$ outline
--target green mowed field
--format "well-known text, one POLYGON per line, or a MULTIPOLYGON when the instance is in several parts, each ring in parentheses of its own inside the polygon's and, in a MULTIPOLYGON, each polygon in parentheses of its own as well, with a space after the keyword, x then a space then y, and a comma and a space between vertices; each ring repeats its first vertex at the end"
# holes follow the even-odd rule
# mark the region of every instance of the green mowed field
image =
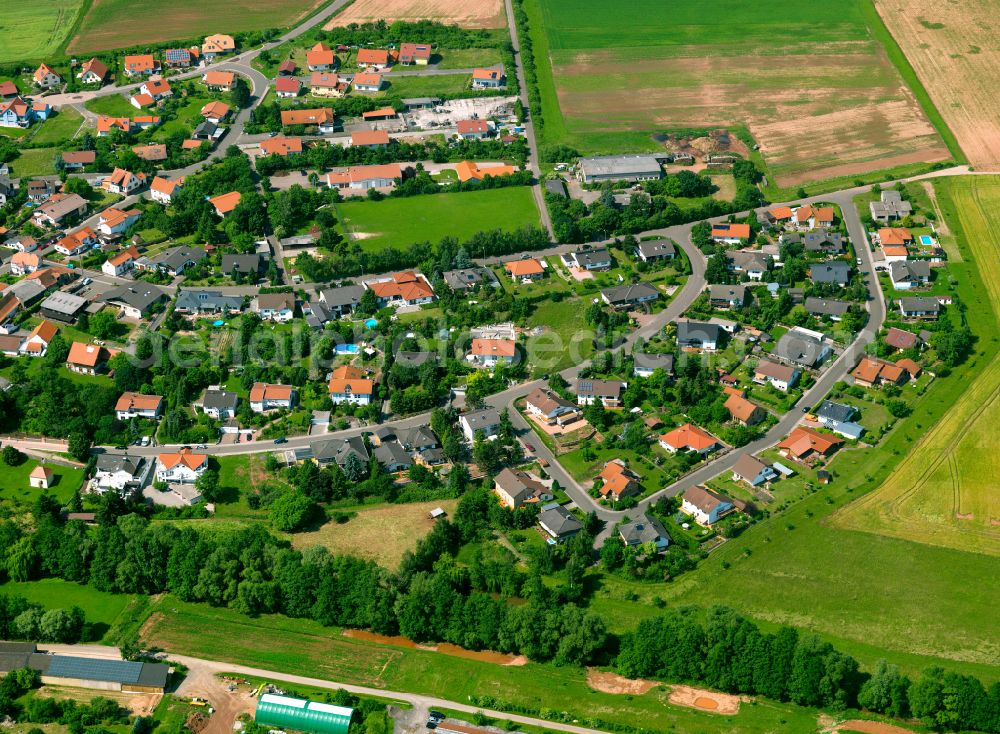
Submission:
POLYGON ((55 174, 54 161, 58 152, 56 148, 33 148, 21 150, 19 156, 10 163, 13 174, 19 177, 28 177, 55 174))
MULTIPOLYGON (((42 492, 47 491, 30 487, 29 476, 32 470, 38 466, 40 462, 34 459, 29 459, 20 465, 15 467, 0 464, 0 500, 7 500, 26 505, 32 504, 42 492)), ((51 463, 47 467, 54 473, 53 481, 47 493, 63 502, 68 501, 76 490, 80 488, 83 478, 83 470, 51 463)))
POLYGON ((58 51, 75 23, 78 12, 83 4, 82 0, 36 0, 32 2, 8 2, 4 4, 0 25, 3 41, 0 45, 0 63, 19 61, 40 61, 58 51))
POLYGON ((539 226, 540 218, 529 187, 520 187, 384 199, 380 201, 348 201, 337 205, 337 214, 346 230, 366 250, 373 251, 389 246, 402 248, 415 243, 427 241, 434 243, 449 235, 463 241, 480 231, 499 228, 508 231, 531 225, 539 226))
MULTIPOLYGON (((974 359, 985 367, 979 377, 970 384, 937 425, 926 433, 898 469, 881 488, 844 509, 834 519, 839 526, 1000 557, 1000 498, 995 479, 1000 463, 1000 368, 994 335, 1000 318, 1000 277, 991 266, 981 270, 986 295, 975 306, 979 353, 974 359)), ((963 177, 943 180, 935 185, 938 200, 961 249, 967 248, 978 263, 995 263, 1000 255, 1000 177, 963 177)))
POLYGON ((950 153, 877 38, 869 0, 833 0, 800 13, 802 5, 786 0, 769 3, 765 13, 757 4, 728 0, 713 4, 709 13, 703 3, 687 0, 667 4, 651 0, 641 0, 624 14, 617 5, 593 0, 524 0, 537 62, 546 68, 539 69, 544 125, 544 143, 566 142, 584 152, 614 152, 632 147, 655 148, 650 133, 679 128, 747 127, 759 144, 770 173, 782 187, 914 163, 949 159, 950 153))
POLYGON ((526 342, 526 350, 532 374, 539 375, 561 370, 590 358, 593 353, 593 330, 585 321, 586 301, 576 297, 570 297, 560 301, 544 300, 538 303, 528 319, 528 325, 545 329, 540 334, 529 336, 526 342))
POLYGON ((143 13, 135 13, 132 5, 125 0, 94 0, 76 33, 67 46, 68 53, 83 53, 185 39, 196 40, 212 33, 220 32, 231 33, 292 26, 321 4, 320 0, 271 0, 266 3, 248 3, 241 0, 222 0, 216 3, 206 3, 199 0, 175 0, 146 8, 143 13))
POLYGON ((118 94, 114 94, 95 98, 86 102, 84 106, 90 111, 96 114, 119 117, 133 117, 140 114, 146 114, 131 105, 128 98, 118 94))
POLYGON ((83 116, 72 107, 66 106, 43 123, 33 137, 31 142, 35 144, 53 144, 73 138, 83 122, 83 116))
POLYGON ((515 703, 639 726, 657 731, 682 731, 686 734, 762 734, 766 732, 794 734, 815 730, 817 711, 764 701, 742 707, 739 715, 725 718, 725 728, 721 730, 719 716, 670 705, 665 687, 658 687, 643 695, 618 695, 596 692, 587 685, 585 671, 571 666, 561 667, 528 663, 523 666, 505 666, 437 653, 358 641, 343 637, 337 628, 324 628, 315 622, 273 615, 250 619, 227 609, 187 604, 167 595, 154 605, 151 619, 143 628, 143 643, 174 652, 343 682, 436 695, 451 700, 465 700, 470 695, 489 695, 515 703))

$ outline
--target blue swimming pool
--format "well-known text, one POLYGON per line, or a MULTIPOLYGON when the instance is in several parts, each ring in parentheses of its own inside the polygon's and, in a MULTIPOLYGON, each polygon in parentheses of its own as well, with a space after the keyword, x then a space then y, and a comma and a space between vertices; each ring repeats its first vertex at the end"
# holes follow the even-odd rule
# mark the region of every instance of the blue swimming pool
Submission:
POLYGON ((349 354, 358 354, 359 349, 357 344, 343 344, 336 346, 335 350, 338 355, 349 354))
POLYGON ((934 238, 929 235, 920 235, 919 240, 920 244, 925 246, 929 246, 934 244, 934 238))
POLYGON ((365 327, 371 329, 375 328, 378 324, 377 319, 369 319, 364 322, 365 327))
POLYGON ((220 327, 224 325, 226 323, 222 320, 217 320, 213 322, 213 326, 216 327, 220 327))

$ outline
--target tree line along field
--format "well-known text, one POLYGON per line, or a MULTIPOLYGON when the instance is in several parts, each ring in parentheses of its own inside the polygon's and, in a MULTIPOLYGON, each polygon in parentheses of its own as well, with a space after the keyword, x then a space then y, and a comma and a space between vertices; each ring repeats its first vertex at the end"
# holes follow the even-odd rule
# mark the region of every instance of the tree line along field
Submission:
POLYGON ((5 3, 0 16, 0 32, 4 41, 0 44, 0 63, 41 60, 59 50, 74 26, 84 0, 35 0, 31 2, 12 1, 5 3))
POLYGON ((529 186, 517 186, 504 188, 408 197, 389 198, 381 201, 347 201, 336 205, 337 214, 350 238, 356 240, 364 250, 373 251, 391 246, 402 249, 411 244, 426 241, 436 243, 445 237, 453 237, 464 241, 480 231, 499 228, 509 232, 525 226, 538 226, 541 220, 529 186))
POLYGON ((93 0, 76 33, 66 47, 67 54, 81 54, 151 43, 161 43, 178 39, 193 39, 217 32, 234 33, 293 26, 322 4, 322 0, 270 0, 265 3, 248 3, 243 0, 220 0, 211 4, 198 0, 177 0, 145 6, 137 13, 134 4, 121 0, 93 0))
MULTIPOLYGON (((985 290, 976 301, 967 305, 977 313, 979 348, 975 360, 983 366, 982 374, 969 384, 941 421, 921 437, 907 457, 883 486, 837 513, 835 523, 842 527, 1000 557, 1000 499, 995 478, 1000 470, 1000 365, 995 337, 1000 319, 1000 276, 992 266, 981 270, 985 290)), ((997 263, 1000 255, 1000 178, 972 176, 941 180, 935 184, 942 210, 959 240, 979 263, 997 263)))
POLYGON ((252 620, 231 610, 181 602, 173 595, 165 595, 153 605, 153 613, 142 631, 141 643, 178 653, 396 691, 408 691, 466 702, 468 696, 489 696, 523 706, 559 711, 660 731, 682 731, 686 734, 717 734, 722 731, 738 734, 794 734, 815 729, 816 710, 763 700, 720 722, 719 716, 668 704, 666 686, 657 686, 646 694, 625 696, 599 692, 586 685, 586 670, 573 666, 557 667, 543 664, 501 665, 432 652, 361 641, 344 637, 339 629, 323 627, 315 622, 268 614, 252 620))
POLYGON ((994 21, 1000 11, 1000 4, 995 0, 955 0, 944 5, 927 0, 874 0, 875 7, 955 136, 969 162, 978 168, 995 169, 1000 163, 1000 103, 995 92, 1000 85, 1000 29, 994 21))
POLYGON ((669 3, 641 0, 625 14, 615 5, 592 0, 525 0, 538 65, 552 64, 539 72, 546 143, 566 143, 590 153, 618 147, 615 137, 642 132, 646 135, 671 128, 705 128, 746 125, 756 140, 772 177, 783 187, 911 164, 946 161, 952 154, 869 26, 868 0, 842 0, 810 5, 806 13, 799 2, 780 0, 765 6, 733 0, 706 5, 690 0, 669 3))

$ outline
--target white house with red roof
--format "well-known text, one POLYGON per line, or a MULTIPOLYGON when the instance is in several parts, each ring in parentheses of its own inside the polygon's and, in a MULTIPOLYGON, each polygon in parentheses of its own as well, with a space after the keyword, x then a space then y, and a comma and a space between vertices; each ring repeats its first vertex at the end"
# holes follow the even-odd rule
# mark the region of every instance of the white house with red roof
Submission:
POLYGON ((156 176, 151 183, 150 190, 151 198, 155 201, 166 206, 172 203, 172 196, 183 186, 183 179, 171 180, 161 176, 156 176))
POLYGON ((384 277, 362 282, 363 287, 374 292, 381 306, 414 306, 432 302, 435 298, 434 291, 426 277, 422 274, 411 271, 403 271, 384 277))
POLYGON ((33 80, 36 85, 44 89, 47 89, 58 85, 62 83, 62 78, 43 62, 36 70, 33 75, 33 80))
POLYGON ((204 472, 208 467, 208 455, 194 453, 188 448, 183 448, 175 453, 162 453, 158 455, 156 466, 156 480, 168 483, 193 484, 204 472))

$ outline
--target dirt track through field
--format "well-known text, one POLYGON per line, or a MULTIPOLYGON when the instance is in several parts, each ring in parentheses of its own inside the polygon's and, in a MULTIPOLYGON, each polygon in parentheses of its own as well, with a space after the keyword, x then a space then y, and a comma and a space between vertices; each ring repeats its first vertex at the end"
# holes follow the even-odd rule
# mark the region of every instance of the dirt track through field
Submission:
POLYGON ((1000 3, 995 0, 950 0, 946 3, 927 0, 874 0, 875 6, 920 79, 972 165, 980 169, 997 170, 1000 165, 1000 84, 1000 24, 995 22, 1000 14, 1000 3))
POLYGON ((587 683, 593 689, 604 693, 642 695, 660 684, 654 681, 626 678, 613 673, 600 671, 588 667, 587 674, 587 683))
POLYGON ((502 0, 357 0, 336 16, 325 26, 325 30, 350 24, 369 22, 381 19, 387 22, 402 21, 433 20, 466 28, 502 28, 506 23, 502 0))

